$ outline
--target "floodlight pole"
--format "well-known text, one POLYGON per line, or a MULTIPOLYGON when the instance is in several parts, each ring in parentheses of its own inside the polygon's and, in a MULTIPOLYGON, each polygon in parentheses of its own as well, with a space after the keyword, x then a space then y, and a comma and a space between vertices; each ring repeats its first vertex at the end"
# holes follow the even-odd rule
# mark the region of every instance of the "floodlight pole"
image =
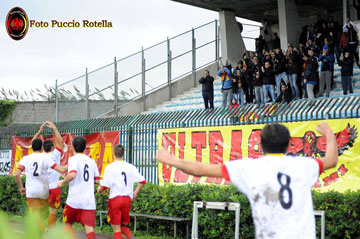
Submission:
POLYGON ((172 53, 170 49, 170 41, 168 37, 167 39, 167 55, 168 59, 167 60, 168 76, 168 80, 169 96, 169 101, 171 100, 172 96, 172 91, 171 87, 172 89, 171 82, 171 65, 172 57, 172 53))
POLYGON ((56 110, 55 115, 55 122, 58 122, 58 115, 59 107, 58 102, 59 104, 58 89, 58 83, 56 78, 55 83, 55 112, 56 110))
POLYGON ((194 30, 192 27, 192 74, 194 85, 195 88, 196 86, 196 42, 194 30))
POLYGON ((219 58, 218 43, 218 21, 219 20, 215 19, 215 60, 216 62, 219 58))
POLYGON ((143 111, 147 110, 146 109, 146 104, 145 100, 146 102, 145 93, 145 64, 144 51, 143 46, 141 51, 142 53, 142 93, 143 107, 143 111))
POLYGON ((118 78, 117 65, 116 56, 114 59, 114 109, 115 117, 118 117, 118 78))

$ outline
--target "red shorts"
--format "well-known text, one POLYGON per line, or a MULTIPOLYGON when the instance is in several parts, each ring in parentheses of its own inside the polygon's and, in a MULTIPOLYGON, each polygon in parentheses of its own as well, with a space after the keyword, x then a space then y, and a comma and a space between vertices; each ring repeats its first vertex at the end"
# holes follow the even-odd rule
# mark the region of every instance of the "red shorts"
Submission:
POLYGON ((110 224, 115 225, 128 225, 130 222, 130 216, 129 214, 131 206, 131 198, 128 196, 117 196, 117 197, 110 199, 108 203, 108 215, 107 220, 110 224))
POLYGON ((63 213, 63 222, 68 224, 72 224, 76 222, 80 222, 83 225, 94 227, 95 227, 95 224, 96 210, 77 209, 73 208, 66 204, 63 213))
POLYGON ((57 188, 51 189, 49 191, 49 195, 48 202, 50 207, 54 209, 58 209, 60 208, 61 198, 61 190, 58 186, 57 188))
POLYGON ((48 201, 46 199, 34 198, 27 198, 27 203, 30 210, 30 212, 40 212, 41 216, 44 216, 46 214, 48 206, 48 201))

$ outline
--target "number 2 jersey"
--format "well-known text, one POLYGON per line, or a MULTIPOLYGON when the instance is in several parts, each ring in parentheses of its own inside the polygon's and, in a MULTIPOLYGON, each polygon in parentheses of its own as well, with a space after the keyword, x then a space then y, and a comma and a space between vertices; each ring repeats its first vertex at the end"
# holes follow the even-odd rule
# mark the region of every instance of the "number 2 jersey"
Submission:
POLYGON ((133 198, 133 187, 135 182, 139 183, 144 184, 146 183, 145 178, 140 174, 135 166, 124 161, 116 161, 106 166, 104 173, 104 178, 101 182, 101 186, 105 187, 110 188, 110 192, 109 199, 115 198, 117 196, 128 196, 133 198))
POLYGON ((94 189, 94 181, 100 179, 99 174, 98 168, 94 160, 88 156, 84 154, 76 154, 68 159, 68 173, 76 172, 76 176, 69 184, 69 189, 66 204, 75 209, 95 210, 96 208, 94 189))
POLYGON ((270 154, 258 159, 248 159, 232 161, 224 165, 222 169, 222 176, 230 181, 242 192, 248 197, 252 210, 252 215, 256 230, 256 238, 269 239, 286 239, 290 238, 297 239, 316 239, 315 222, 311 190, 312 186, 317 182, 319 175, 322 171, 322 161, 309 158, 270 154))
POLYGON ((19 164, 18 168, 24 171, 25 169, 26 177, 26 186, 25 184, 26 192, 26 198, 34 198, 47 199, 49 194, 49 187, 47 175, 48 168, 52 168, 51 170, 58 165, 49 157, 45 154, 35 152, 31 154, 23 157, 19 164))

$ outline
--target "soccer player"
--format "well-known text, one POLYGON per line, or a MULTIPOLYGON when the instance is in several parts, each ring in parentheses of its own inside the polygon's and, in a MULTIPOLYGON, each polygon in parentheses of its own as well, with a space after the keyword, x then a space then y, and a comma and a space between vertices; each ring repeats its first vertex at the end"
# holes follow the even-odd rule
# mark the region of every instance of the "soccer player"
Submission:
POLYGON ((95 161, 88 156, 84 154, 86 146, 86 140, 82 137, 75 137, 72 142, 75 153, 76 154, 68 159, 68 174, 64 179, 59 181, 57 185, 61 187, 69 182, 69 189, 65 207, 63 213, 63 220, 67 227, 72 230, 72 224, 75 222, 79 222, 84 225, 86 234, 88 239, 95 239, 96 235, 94 231, 95 226, 96 206, 94 190, 94 184, 99 182, 100 178, 98 169, 95 161))
POLYGON ((124 148, 122 145, 116 145, 113 149, 115 157, 114 162, 110 164, 105 168, 103 181, 102 179, 98 188, 98 192, 102 193, 106 189, 110 188, 110 192, 108 206, 108 221, 112 226, 114 233, 114 239, 123 239, 122 234, 124 234, 128 239, 133 237, 130 230, 127 226, 130 222, 130 217, 129 213, 131 206, 131 199, 135 200, 143 186, 146 182, 144 177, 140 174, 135 166, 124 161, 123 162, 124 148), (133 191, 135 181, 139 183, 134 193, 133 191))
MULTIPOLYGON (((56 224, 57 213, 57 209, 59 209, 61 201, 61 188, 57 187, 57 183, 59 180, 59 173, 54 170, 49 169, 47 175, 48 180, 49 184, 49 195, 48 202, 50 207, 50 211, 48 219, 48 226, 52 226, 56 224)), ((33 140, 40 137, 40 136, 43 131, 45 126, 53 130, 55 137, 55 146, 51 140, 44 140, 43 147, 47 157, 51 158, 56 164, 60 165, 61 154, 63 147, 63 140, 54 123, 48 121, 44 124, 43 124, 33 138, 33 140)))
POLYGON ((312 186, 317 182, 319 174, 326 170, 336 166, 338 159, 338 149, 336 139, 334 134, 327 123, 323 122, 318 125, 316 130, 326 137, 326 153, 324 157, 320 159, 314 159, 310 158, 289 156, 285 155, 290 142, 290 134, 288 130, 285 126, 278 124, 272 124, 265 126, 261 133, 261 144, 265 155, 259 159, 249 159, 232 161, 225 164, 207 165, 195 162, 174 159, 166 150, 160 150, 157 156, 157 160, 165 164, 171 165, 191 175, 200 176, 221 177, 229 180, 242 192, 248 197, 252 210, 252 216, 254 221, 256 232, 256 238, 268 239, 273 238, 280 239, 297 238, 316 239, 315 223, 311 190, 312 186))
MULTIPOLYGON (((43 144, 41 139, 33 139, 32 142, 32 148, 34 152, 31 154, 23 157, 21 161, 19 162, 19 166, 15 173, 16 181, 19 188, 21 194, 24 195, 26 194, 27 202, 31 212, 39 211, 41 218, 45 218, 47 212, 48 204, 49 189, 49 185, 47 177, 47 172, 49 168, 53 169, 60 173, 65 173, 68 168, 57 165, 53 160, 42 153, 42 148, 43 144), (24 188, 22 184, 20 176, 24 170, 26 174, 26 187, 24 188)), ((41 229, 45 229, 43 225, 40 225, 44 228, 41 229)))

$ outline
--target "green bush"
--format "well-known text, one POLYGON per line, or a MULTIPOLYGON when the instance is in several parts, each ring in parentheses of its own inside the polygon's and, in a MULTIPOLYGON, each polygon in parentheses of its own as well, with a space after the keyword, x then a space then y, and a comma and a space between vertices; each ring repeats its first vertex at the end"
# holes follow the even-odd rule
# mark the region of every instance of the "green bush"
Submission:
POLYGON ((15 101, 5 100, 1 100, 0 98, 0 126, 4 126, 7 125, 6 121, 11 121, 11 117, 12 113, 16 106, 16 102, 15 101))
MULTIPOLYGON (((144 186, 142 191, 132 207, 133 212, 156 215, 187 218, 192 219, 193 201, 201 201, 238 202, 241 204, 240 221, 240 238, 254 238, 254 227, 248 200, 244 195, 238 192, 234 186, 222 186, 191 184, 180 186, 176 186, 169 184, 164 186, 160 186, 148 183, 144 186)), ((360 191, 340 193, 332 192, 323 193, 313 192, 314 209, 319 210, 326 210, 326 238, 335 239, 354 238, 360 238, 360 191)), ((234 238, 235 218, 234 212, 230 212, 199 209, 199 238, 234 238)), ((0 192, 0 206, 2 210, 7 206, 10 212, 17 214, 21 212, 21 207, 24 207, 25 203, 24 197, 20 197, 14 177, 0 177, 0 185, 2 189, 0 192)), ((149 233, 152 235, 165 236, 171 236, 173 232, 173 222, 157 220, 149 220, 149 233)), ((107 196, 96 194, 97 204, 97 210, 107 211, 107 196)), ((177 223, 178 235, 184 238, 186 231, 185 223, 177 223)), ((145 219, 138 219, 138 229, 143 230, 147 229, 145 219)), ((62 209, 65 205, 68 187, 62 188, 62 209)), ((320 233, 320 217, 317 220, 317 232, 320 233)), ((191 220, 188 225, 191 231, 191 220)), ((58 215, 61 217, 61 210, 58 215)))

